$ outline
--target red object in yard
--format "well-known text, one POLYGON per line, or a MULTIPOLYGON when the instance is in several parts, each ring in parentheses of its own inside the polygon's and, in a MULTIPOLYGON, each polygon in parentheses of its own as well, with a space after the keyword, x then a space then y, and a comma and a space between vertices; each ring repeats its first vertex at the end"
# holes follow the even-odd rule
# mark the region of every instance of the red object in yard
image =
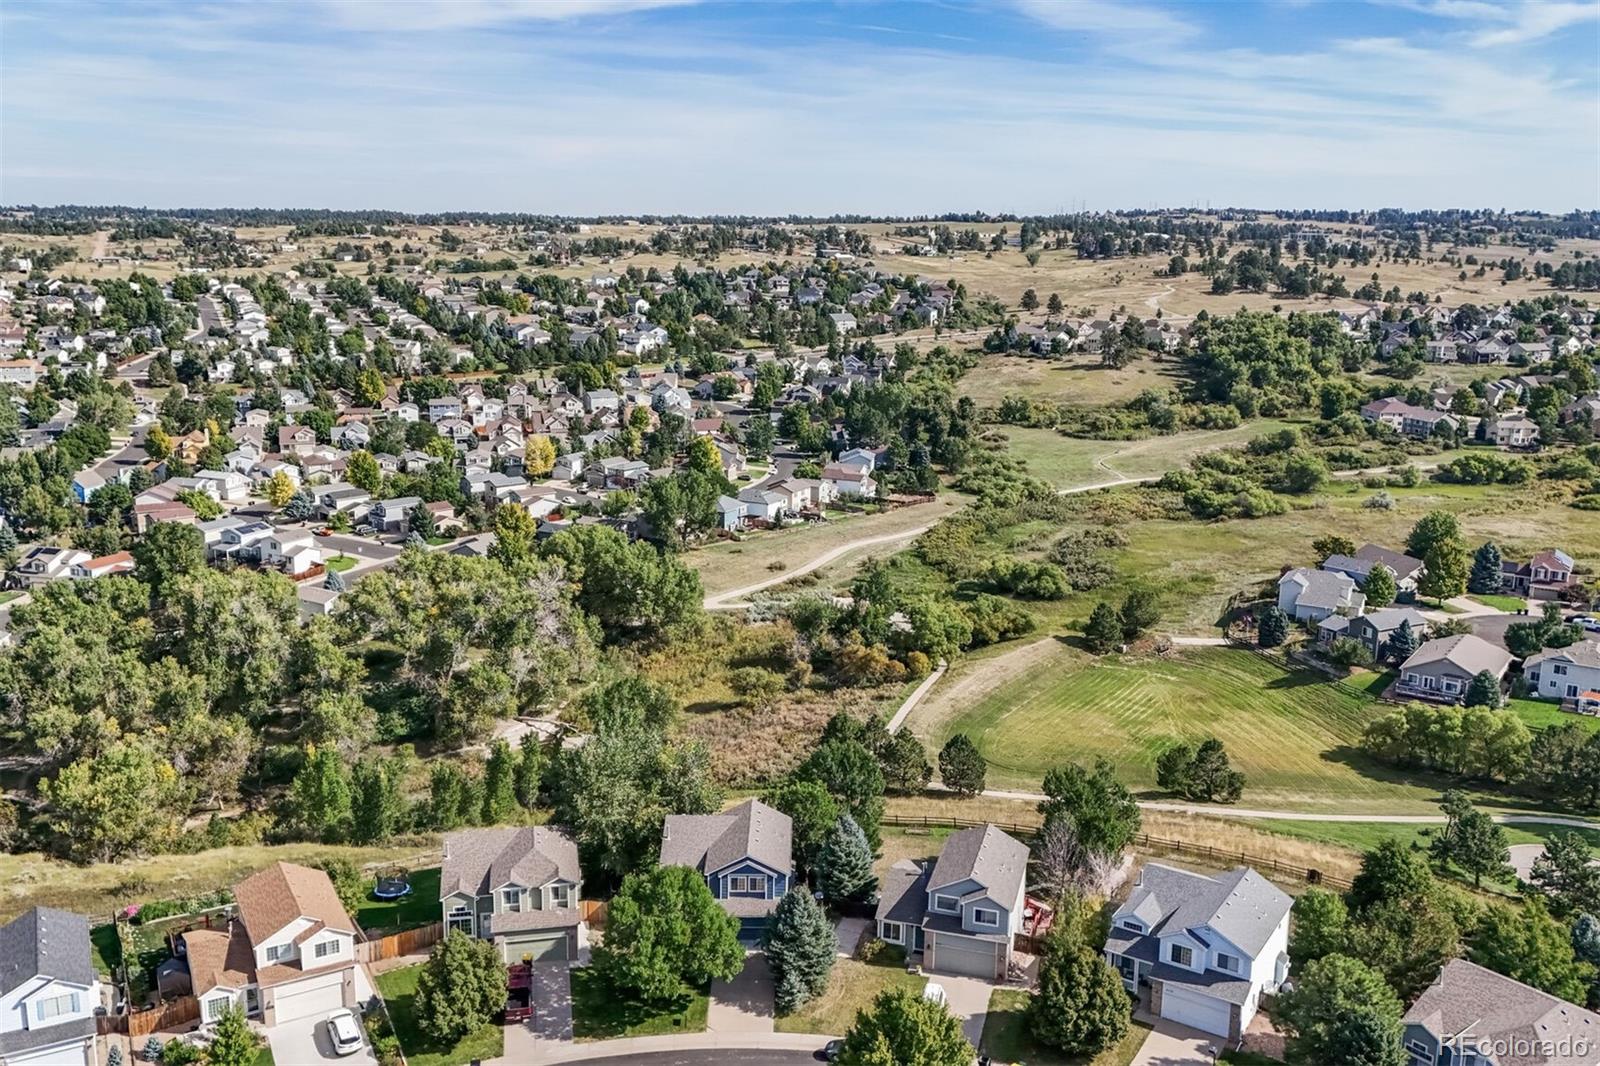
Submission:
POLYGON ((1025 897, 1023 931, 1028 936, 1039 938, 1045 937, 1053 922, 1054 910, 1050 905, 1033 897, 1025 897))
POLYGON ((508 967, 508 982, 507 1001, 504 1010, 503 1024, 518 1024, 533 1018, 531 968, 525 964, 513 964, 508 967))

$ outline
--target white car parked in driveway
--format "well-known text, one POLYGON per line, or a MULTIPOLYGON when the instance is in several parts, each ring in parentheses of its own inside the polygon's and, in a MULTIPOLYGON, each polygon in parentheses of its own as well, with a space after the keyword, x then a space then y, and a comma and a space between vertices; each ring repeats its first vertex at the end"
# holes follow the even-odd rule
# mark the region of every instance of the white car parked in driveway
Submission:
POLYGON ((364 1042, 360 1025, 350 1010, 336 1010, 328 1016, 325 1023, 327 1031, 334 1053, 340 1056, 355 1054, 364 1048, 364 1042))

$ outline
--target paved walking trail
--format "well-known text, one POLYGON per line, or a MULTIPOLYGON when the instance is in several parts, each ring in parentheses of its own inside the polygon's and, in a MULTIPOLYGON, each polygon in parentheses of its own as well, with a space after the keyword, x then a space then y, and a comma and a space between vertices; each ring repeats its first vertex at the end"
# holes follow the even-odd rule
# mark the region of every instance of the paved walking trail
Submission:
POLYGON ((809 573, 864 547, 912 539, 932 528, 932 522, 912 529, 861 539, 826 551, 794 569, 784 571, 775 576, 741 588, 706 596, 703 607, 708 610, 745 608, 751 605, 744 598, 755 593, 809 573))

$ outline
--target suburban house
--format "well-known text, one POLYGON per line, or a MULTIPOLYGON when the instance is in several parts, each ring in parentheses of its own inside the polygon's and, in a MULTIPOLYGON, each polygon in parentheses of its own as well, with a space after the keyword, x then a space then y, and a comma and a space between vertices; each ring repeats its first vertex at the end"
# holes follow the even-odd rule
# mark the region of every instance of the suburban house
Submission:
POLYGON ((1409 623, 1412 632, 1419 642, 1427 638, 1428 620, 1417 610, 1407 607, 1388 607, 1358 617, 1330 616, 1318 625, 1318 639, 1328 644, 1340 637, 1357 640, 1367 648, 1375 660, 1383 658, 1383 651, 1390 638, 1405 624, 1409 623))
POLYGON ((1027 846, 991 824, 954 832, 946 841, 937 860, 931 864, 904 860, 892 866, 880 891, 876 917, 878 938, 903 947, 909 956, 921 952, 925 969, 1002 980, 1008 975, 1016 933, 1022 928, 1025 906, 1026 867, 1029 855, 1027 846))
POLYGON ((1369 543, 1364 545, 1353 555, 1333 554, 1323 562, 1321 569, 1346 575, 1356 582, 1358 587, 1364 588, 1368 577, 1374 568, 1380 564, 1388 568, 1395 578, 1397 594, 1407 597, 1414 595, 1424 567, 1422 560, 1369 543))
POLYGON ((422 502, 420 497, 406 496, 377 501, 373 503, 368 513, 368 522, 381 532, 402 532, 408 530, 411 512, 422 502))
POLYGON ((1538 696, 1575 704, 1584 693, 1600 690, 1600 643, 1584 640, 1563 648, 1547 648, 1527 658, 1523 664, 1523 675, 1532 693, 1538 696))
POLYGON ((578 959, 583 921, 579 907, 582 880, 576 844, 566 834, 547 826, 531 827, 472 829, 445 834, 439 900, 446 929, 493 941, 507 963, 524 960, 569 962, 578 959))
POLYGON ((1334 614, 1353 616, 1361 614, 1366 598, 1359 590, 1355 581, 1345 574, 1302 567, 1290 570, 1278 580, 1278 608, 1298 621, 1319 622, 1334 614))
POLYGON ((78 549, 48 545, 39 545, 29 550, 13 569, 13 581, 22 586, 36 587, 57 579, 69 577, 73 568, 90 561, 93 557, 89 552, 78 549))
POLYGON ((1287 951, 1291 897, 1246 866, 1212 877, 1157 863, 1145 864, 1130 895, 1113 916, 1105 950, 1106 958, 1136 995, 1142 983, 1150 986, 1150 1013, 1233 1041, 1240 1037, 1256 1013, 1262 993, 1275 993, 1288 977, 1289 961, 1287 951))
POLYGON ((1563 591, 1572 583, 1574 561, 1567 553, 1555 549, 1549 549, 1536 553, 1526 564, 1503 559, 1501 571, 1503 593, 1540 600, 1559 600, 1563 591))
POLYGON ((36 906, 0 928, 0 1062, 7 1066, 98 1066, 100 1061, 95 1013, 102 1005, 102 991, 92 963, 89 921, 78 914, 36 906))
POLYGON ((1512 660, 1511 655, 1503 649, 1471 633, 1425 641, 1400 667, 1399 677, 1394 686, 1396 694, 1446 702, 1461 702, 1471 680, 1485 670, 1502 682, 1512 660))
POLYGON ((789 816, 753 798, 723 813, 711 815, 668 815, 664 823, 660 856, 661 866, 683 865, 701 872, 722 907, 741 921, 740 940, 751 943, 762 935, 769 914, 787 892, 794 877, 792 850, 792 823, 789 816))
POLYGON ((238 917, 225 929, 198 929, 183 933, 184 957, 188 962, 192 994, 200 1001, 202 1024, 214 1023, 226 1007, 237 1005, 269 1026, 302 1019, 320 1019, 332 1010, 357 1006, 355 927, 324 871, 279 861, 237 884, 234 891, 238 917))
POLYGON ((1404 1016, 1403 1042, 1410 1066, 1592 1066, 1600 1052, 1600 1015, 1461 958, 1446 962, 1435 982, 1424 991, 1404 1016))

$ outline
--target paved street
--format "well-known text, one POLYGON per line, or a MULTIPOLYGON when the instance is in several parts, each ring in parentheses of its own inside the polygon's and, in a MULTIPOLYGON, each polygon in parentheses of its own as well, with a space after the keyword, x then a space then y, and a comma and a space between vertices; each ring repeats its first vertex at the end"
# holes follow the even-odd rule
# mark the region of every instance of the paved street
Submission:
MULTIPOLYGON (((802 1051, 784 1051, 759 1049, 735 1050, 688 1049, 683 1051, 654 1052, 588 1060, 618 1066, 799 1066, 819 1061, 814 1054, 802 1051)), ((823 1042, 819 1040, 819 1051, 823 1042)))

